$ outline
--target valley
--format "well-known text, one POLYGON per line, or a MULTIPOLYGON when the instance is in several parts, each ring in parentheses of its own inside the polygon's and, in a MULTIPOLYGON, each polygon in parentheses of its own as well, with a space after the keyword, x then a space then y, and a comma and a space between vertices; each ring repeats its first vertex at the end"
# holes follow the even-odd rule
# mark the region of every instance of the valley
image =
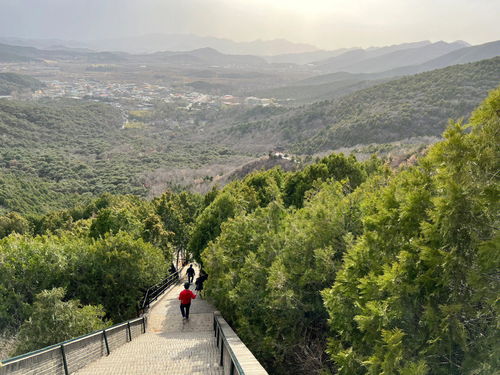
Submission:
MULTIPOLYGON (((1 136, 0 164, 5 187, 11 179, 36 179, 36 187, 54 192, 44 196, 57 207, 107 192, 154 197, 166 189, 182 190, 186 188, 202 193, 222 184, 237 170, 247 170, 249 165, 272 152, 291 154, 297 169, 317 157, 339 149, 361 156, 374 150, 394 163, 408 158, 412 152, 437 140, 450 118, 466 118, 470 112, 500 82, 500 57, 481 59, 498 53, 498 42, 477 47, 458 43, 432 43, 421 42, 366 51, 346 50, 319 63, 296 64, 300 54, 284 55, 274 62, 268 57, 224 54, 210 48, 178 52, 160 52, 145 54, 84 51, 73 49, 48 50, 31 47, 0 45, 0 127, 1 136), (409 69, 393 66, 407 64, 420 51, 420 60, 427 58, 428 72, 403 77, 382 72, 359 72, 360 66, 373 66, 370 61, 392 61, 393 70, 409 69), (432 70, 435 58, 439 53, 441 61, 480 61, 432 70), (323 74, 332 68, 334 60, 341 71, 323 74), (394 61, 394 54, 402 57, 394 61)), ((45 213, 45 206, 18 200, 15 185, 0 190, 1 211, 45 213)), ((316 52, 301 52, 304 56, 321 55, 316 52)), ((414 71, 426 70, 415 64, 414 71)))

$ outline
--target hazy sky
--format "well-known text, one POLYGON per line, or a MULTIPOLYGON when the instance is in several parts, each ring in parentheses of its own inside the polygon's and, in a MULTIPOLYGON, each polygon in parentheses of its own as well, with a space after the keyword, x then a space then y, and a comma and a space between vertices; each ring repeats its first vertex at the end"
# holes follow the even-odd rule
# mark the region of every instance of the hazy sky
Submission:
POLYGON ((451 41, 461 39, 474 44, 500 39, 500 0, 495 0, 0 0, 0 36, 14 36, 36 38, 54 38, 79 40, 100 39, 156 33, 192 33, 200 35, 227 38, 239 41, 282 38, 297 42, 311 43, 321 48, 330 49, 342 47, 384 45, 423 40, 442 40, 451 41))

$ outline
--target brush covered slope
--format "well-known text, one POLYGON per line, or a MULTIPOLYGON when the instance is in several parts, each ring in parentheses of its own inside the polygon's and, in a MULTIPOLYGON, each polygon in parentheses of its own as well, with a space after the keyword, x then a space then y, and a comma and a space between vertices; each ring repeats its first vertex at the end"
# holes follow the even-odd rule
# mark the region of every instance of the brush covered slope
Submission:
POLYGON ((163 127, 145 126, 134 128, 124 127, 122 113, 116 108, 109 105, 90 101, 66 100, 48 100, 33 102, 0 99, 0 133, 1 137, 0 162, 0 213, 13 210, 25 213, 43 213, 49 208, 65 207, 67 203, 80 199, 86 200, 104 192, 145 196, 149 189, 145 173, 161 168, 196 168, 210 161, 227 159, 232 155, 230 151, 210 142, 194 141, 190 136, 192 129, 173 130, 163 127), (26 184, 14 183, 8 181, 26 181, 26 184))
POLYGON ((13 73, 7 72, 9 73, 0 73, 0 95, 11 95, 12 93, 37 90, 45 86, 41 81, 29 76, 13 73))
POLYGON ((439 136, 445 128, 450 118, 468 117, 471 112, 500 81, 500 57, 446 68, 401 78, 361 90, 333 101, 325 101, 305 106, 265 120, 236 124, 230 130, 233 137, 241 142, 272 142, 298 153, 312 153, 360 144, 381 143, 422 136, 439 136))

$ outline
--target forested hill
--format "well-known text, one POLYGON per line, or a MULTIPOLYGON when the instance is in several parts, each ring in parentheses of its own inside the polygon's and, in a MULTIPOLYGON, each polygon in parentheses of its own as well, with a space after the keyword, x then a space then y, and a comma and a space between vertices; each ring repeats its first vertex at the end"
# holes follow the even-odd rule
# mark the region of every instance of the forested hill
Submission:
POLYGON ((271 140, 280 145, 299 153, 313 153, 318 151, 359 144, 380 143, 419 136, 436 136, 441 134, 450 118, 467 117, 475 107, 487 96, 488 92, 500 84, 500 57, 478 62, 454 66, 406 77, 361 90, 333 101, 325 101, 301 107, 286 114, 274 117, 267 120, 234 125, 231 130, 233 138, 243 142, 263 142, 271 140))
POLYGON ((0 73, 0 95, 9 95, 15 92, 21 92, 27 90, 35 90, 40 88, 44 86, 44 84, 38 80, 34 78, 29 76, 12 73, 0 73))
POLYGON ((0 99, 0 213, 13 210, 24 213, 44 213, 50 208, 61 208, 74 201, 107 192, 146 195, 148 188, 143 178, 145 172, 160 168, 190 167, 195 168, 206 162, 230 157, 231 152, 213 144, 201 144, 180 139, 169 129, 151 127, 123 129, 123 120, 121 112, 112 106, 99 103, 74 100, 53 100, 30 102, 0 99))

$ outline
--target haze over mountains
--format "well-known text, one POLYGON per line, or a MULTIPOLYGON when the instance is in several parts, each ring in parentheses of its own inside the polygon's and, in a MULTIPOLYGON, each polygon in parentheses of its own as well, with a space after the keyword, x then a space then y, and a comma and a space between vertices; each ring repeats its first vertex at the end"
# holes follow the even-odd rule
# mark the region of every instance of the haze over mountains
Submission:
POLYGON ((449 52, 469 46, 466 42, 460 41, 452 43, 441 42, 429 43, 424 42, 404 44, 396 46, 385 47, 371 50, 366 50, 360 49, 349 51, 338 56, 330 58, 326 60, 313 63, 316 68, 323 71, 343 71, 353 73, 373 73, 387 70, 402 66, 419 64, 441 56, 449 52))
POLYGON ((258 40, 250 42, 238 42, 228 39, 200 36, 189 34, 153 34, 150 35, 113 39, 91 41, 87 42, 90 47, 96 49, 100 50, 123 51, 133 53, 147 53, 166 50, 175 51, 188 51, 207 47, 215 49, 223 53, 229 54, 258 55, 272 55, 288 53, 298 53, 309 52, 318 50, 318 48, 308 44, 291 42, 284 39, 266 40, 268 41, 258 40))
MULTIPOLYGON (((384 82, 398 77, 420 73, 459 64, 474 62, 495 57, 500 55, 500 40, 475 46, 462 41, 449 43, 441 41, 432 43, 428 40, 382 47, 344 49, 333 51, 314 51, 267 56, 223 53, 211 47, 205 47, 192 50, 163 51, 145 54, 135 54, 119 51, 96 51, 83 48, 74 48, 61 45, 41 48, 0 44, 0 63, 16 63, 58 61, 73 64, 104 64, 106 69, 122 71, 155 65, 190 70, 188 74, 194 78, 182 83, 205 94, 239 94, 286 101, 287 105, 298 105, 323 100, 331 100, 384 82), (230 78, 238 76, 246 80, 245 84, 235 81, 230 78), (271 74, 273 78, 265 79, 265 74, 271 74), (223 71, 226 69, 235 70, 235 72, 223 71), (260 83, 254 80, 259 76, 260 83)), ((184 47, 198 45, 222 40, 214 38, 201 38, 190 36, 191 44, 187 43, 184 47)), ((182 38, 171 36, 170 45, 174 46, 174 42, 182 44, 182 38)), ((59 40, 49 40, 44 45, 55 42, 66 43, 59 40)), ((25 44, 33 43, 37 41, 24 40, 25 44)), ((231 44, 227 40, 223 40, 227 47, 231 44)), ((232 42, 233 47, 240 44, 232 42)))
POLYGON ((63 46, 71 48, 85 48, 97 51, 118 51, 136 54, 142 54, 163 51, 187 51, 204 48, 212 48, 227 54, 260 55, 264 56, 271 55, 303 53, 318 51, 318 48, 312 45, 303 43, 295 43, 284 39, 264 40, 257 40, 249 42, 238 42, 228 39, 201 36, 190 34, 151 34, 147 35, 88 41, 69 41, 57 39, 0 38, 0 43, 35 47, 45 49, 52 49, 56 46, 63 46))
POLYGON ((28 61, 34 59, 81 59, 90 62, 161 62, 185 65, 220 65, 263 66, 267 64, 291 64, 305 66, 309 69, 319 72, 377 73, 376 79, 415 73, 461 63, 472 62, 500 55, 500 42, 492 42, 473 47, 463 41, 449 43, 441 41, 433 43, 425 41, 364 49, 356 48, 331 51, 321 51, 312 46, 293 43, 284 40, 266 41, 257 41, 249 43, 239 43, 222 39, 176 34, 167 36, 163 35, 154 36, 148 45, 146 37, 140 37, 101 42, 110 47, 107 51, 97 51, 84 48, 81 44, 77 47, 71 47, 75 43, 57 40, 43 41, 14 38, 0 38, 0 42, 11 41, 19 43, 18 45, 0 44, 0 61, 28 61), (144 46, 143 50, 152 50, 164 47, 153 53, 132 54, 128 53, 136 43, 144 46), (400 67, 401 71, 389 72, 400 67), (276 55, 269 56, 270 52, 276 55))

